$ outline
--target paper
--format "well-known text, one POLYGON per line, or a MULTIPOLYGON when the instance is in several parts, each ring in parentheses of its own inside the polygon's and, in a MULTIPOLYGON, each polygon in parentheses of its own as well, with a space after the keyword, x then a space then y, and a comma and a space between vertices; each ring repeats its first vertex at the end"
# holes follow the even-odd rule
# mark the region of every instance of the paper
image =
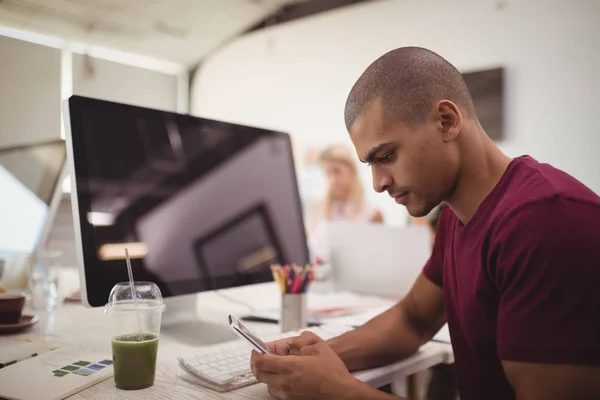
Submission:
MULTIPOLYGON (((373 296, 360 295, 352 292, 337 292, 333 293, 309 293, 307 298, 308 320, 308 324, 331 324, 351 326, 360 326, 375 316, 383 312, 395 304, 396 302, 392 300, 373 296)), ((279 303, 277 306, 255 310, 249 314, 250 317, 259 318, 267 320, 278 321, 281 313, 279 303)))
POLYGON ((113 376, 113 371, 111 355, 89 352, 77 347, 68 347, 44 353, 40 355, 4 368, 0 369, 0 397, 11 400, 61 400, 113 376))
POLYGON ((5 364, 16 360, 21 361, 29 358, 33 356, 33 354, 40 355, 49 351, 56 350, 64 345, 55 340, 47 339, 45 337, 35 334, 28 334, 10 337, 0 338, 0 364, 5 364))
POLYGON ((332 324, 349 326, 356 327, 364 325, 366 322, 388 310, 388 309, 394 305, 393 301, 392 303, 383 305, 369 307, 369 308, 361 310, 351 314, 342 316, 322 318, 320 319, 321 323, 328 324, 332 324))
POLYGON ((451 343, 450 335, 448 326, 446 323, 435 336, 434 334, 433 340, 446 343, 451 343))

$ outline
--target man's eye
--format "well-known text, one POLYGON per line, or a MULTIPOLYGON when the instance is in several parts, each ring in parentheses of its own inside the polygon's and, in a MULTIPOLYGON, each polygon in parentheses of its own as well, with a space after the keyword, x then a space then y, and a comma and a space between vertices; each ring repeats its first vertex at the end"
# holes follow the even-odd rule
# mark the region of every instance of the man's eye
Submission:
POLYGON ((387 154, 383 156, 378 159, 379 162, 384 164, 388 163, 392 161, 392 153, 387 153, 387 154))

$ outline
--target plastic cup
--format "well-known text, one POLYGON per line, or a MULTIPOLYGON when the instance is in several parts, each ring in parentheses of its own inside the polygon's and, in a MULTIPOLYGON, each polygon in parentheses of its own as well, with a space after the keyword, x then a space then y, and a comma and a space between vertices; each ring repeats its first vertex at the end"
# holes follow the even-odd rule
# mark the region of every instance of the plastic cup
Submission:
POLYGON ((105 307, 105 312, 112 318, 112 349, 115 385, 118 389, 133 390, 148 388, 154 384, 158 346, 162 314, 165 308, 161 293, 157 285, 150 282, 135 282, 132 290, 129 282, 123 282, 114 286, 110 294, 108 302, 105 307), (132 291, 136 300, 132 296, 132 291))
POLYGON ((31 258, 28 273, 28 285, 31 305, 34 310, 38 310, 51 311, 59 307, 60 303, 59 287, 60 259, 61 253, 58 251, 47 251, 31 258))

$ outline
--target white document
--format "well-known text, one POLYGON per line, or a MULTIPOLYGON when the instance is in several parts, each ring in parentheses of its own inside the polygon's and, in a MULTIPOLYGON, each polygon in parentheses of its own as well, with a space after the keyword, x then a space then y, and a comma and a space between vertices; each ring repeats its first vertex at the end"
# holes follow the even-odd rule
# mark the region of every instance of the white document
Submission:
MULTIPOLYGON (((330 324, 351 326, 355 327, 363 324, 375 316, 385 311, 396 303, 394 300, 373 296, 362 295, 350 292, 336 292, 332 293, 309 293, 307 297, 308 319, 308 324, 330 324)), ((281 312, 280 303, 272 307, 255 310, 248 315, 251 317, 275 321, 279 321, 281 312)))
POLYGON ((26 334, 24 335, 4 337, 0 337, 0 364, 5 365, 17 361, 23 361, 35 355, 38 356, 49 351, 55 350, 63 346, 65 346, 57 341, 46 340, 48 339, 36 334, 26 334))
POLYGON ((70 396, 113 376, 113 370, 111 358, 111 354, 102 354, 91 352, 75 347, 67 347, 45 353, 39 356, 0 369, 0 398, 12 400, 60 400, 70 396))

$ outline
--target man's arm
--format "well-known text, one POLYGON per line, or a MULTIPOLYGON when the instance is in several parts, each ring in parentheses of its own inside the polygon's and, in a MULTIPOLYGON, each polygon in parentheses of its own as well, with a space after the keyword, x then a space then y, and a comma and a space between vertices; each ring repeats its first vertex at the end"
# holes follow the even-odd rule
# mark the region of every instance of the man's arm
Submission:
POLYGON ((424 275, 420 275, 406 297, 389 310, 353 331, 324 343, 315 335, 307 333, 300 336, 267 344, 272 354, 260 355, 256 352, 252 352, 251 365, 253 373, 260 382, 266 383, 269 393, 277 399, 294 398, 312 398, 344 400, 391 400, 397 398, 374 389, 354 378, 348 371, 367 368, 385 364, 407 357, 415 353, 421 345, 429 340, 445 322, 444 307, 442 289, 427 279, 424 275))
POLYGON ((599 242, 600 208, 594 203, 575 201, 561 195, 530 204, 518 210, 500 224, 490 242, 490 254, 494 255, 494 279, 501 299, 498 304, 496 341, 498 355, 507 378, 514 390, 518 400, 555 400, 562 399, 585 400, 600 399, 600 321, 597 316, 600 305, 600 293, 598 289, 600 250, 599 242))
POLYGON ((445 323, 444 302, 442 289, 420 274, 410 291, 399 303, 384 313, 374 318, 362 326, 337 338, 332 339, 327 342, 343 361, 349 370, 357 370, 384 365, 410 356, 416 353, 421 345, 429 341, 432 337, 445 323))
POLYGON ((546 364, 505 361, 502 364, 506 375, 516 394, 517 400, 560 400, 564 399, 579 400, 593 400, 600 399, 600 367, 562 364, 546 364))
MULTIPOLYGON (((600 367, 592 366, 526 363, 506 361, 502 363, 506 375, 516 394, 516 400, 562 400, 566 399, 577 400, 595 400, 600 399, 600 367)), ((358 381, 347 392, 342 400, 362 400, 366 399, 373 400, 399 400, 397 397, 384 393, 358 381)))
POLYGON ((379 390, 372 387, 362 382, 359 382, 350 388, 347 392, 340 400, 407 400, 407 399, 392 395, 379 390))

